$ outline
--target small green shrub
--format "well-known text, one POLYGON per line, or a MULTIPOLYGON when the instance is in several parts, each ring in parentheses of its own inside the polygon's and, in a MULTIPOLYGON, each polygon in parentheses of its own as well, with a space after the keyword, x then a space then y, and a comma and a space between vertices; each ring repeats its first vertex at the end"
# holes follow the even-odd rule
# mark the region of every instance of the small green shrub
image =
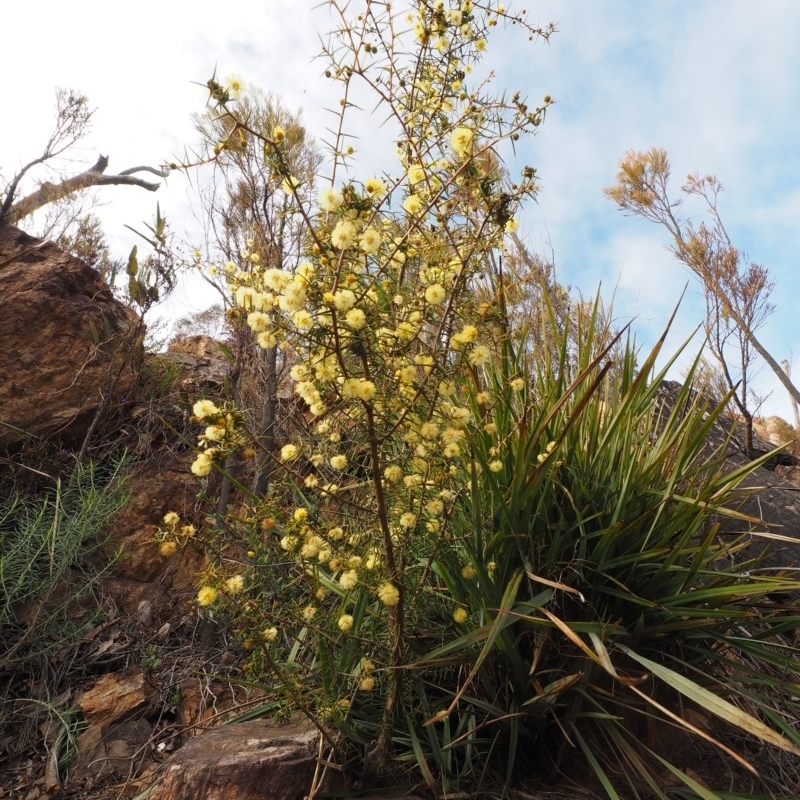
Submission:
POLYGON ((73 641, 92 620, 96 610, 92 603, 84 604, 95 586, 101 567, 90 567, 88 560, 107 540, 109 532, 106 527, 112 516, 125 504, 124 458, 110 468, 91 465, 79 468, 67 488, 58 479, 53 489, 36 498, 25 497, 19 493, 3 501, 0 515, 0 674, 22 674, 73 641))

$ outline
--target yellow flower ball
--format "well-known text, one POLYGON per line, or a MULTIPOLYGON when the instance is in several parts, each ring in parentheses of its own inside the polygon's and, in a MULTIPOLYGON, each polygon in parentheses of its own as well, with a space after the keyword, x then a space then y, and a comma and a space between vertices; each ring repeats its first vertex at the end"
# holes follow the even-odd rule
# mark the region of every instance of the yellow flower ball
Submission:
POLYGON ((453 617, 454 621, 458 624, 463 624, 468 618, 468 614, 465 608, 460 607, 455 609, 453 613, 453 617))
POLYGON ((342 614, 337 621, 337 625, 339 629, 343 632, 347 632, 351 630, 353 626, 354 622, 352 615, 346 614, 342 614))
POLYGON ((415 194, 410 194, 403 200, 402 205, 403 209, 409 214, 413 215, 419 213, 423 208, 423 203, 419 196, 415 194))
POLYGON ((347 312, 345 318, 345 322, 348 327, 354 330, 361 330, 366 324, 366 315, 360 308, 354 308, 347 312))
POLYGON ((370 178, 365 181, 364 188, 367 194, 371 196, 382 195, 387 191, 387 184, 383 180, 376 178, 370 178))
POLYGON ((214 587, 208 586, 203 586, 198 592, 196 600, 199 606, 204 607, 212 605, 216 600, 218 596, 218 591, 214 587))
POLYGON ((271 627, 262 631, 261 635, 262 639, 266 642, 273 642, 277 639, 278 631, 276 627, 271 627))
POLYGON ((452 149, 458 158, 463 159, 471 154, 474 137, 474 130, 465 126, 458 126, 453 131, 450 138, 450 144, 452 149))
POLYGON ((491 350, 485 345, 476 345, 468 355, 468 362, 474 366, 483 366, 489 363, 491 359, 491 350))
POLYGON ((411 528, 415 526, 417 518, 415 514, 411 512, 405 512, 400 516, 399 523, 401 527, 406 528, 411 528))
POLYGON ((377 593, 380 600, 386 607, 395 607, 399 603, 400 595, 399 590, 390 582, 384 582, 378 589, 377 593))
POLYGON ((347 312, 354 306, 357 300, 355 293, 351 290, 347 289, 337 291, 333 296, 333 302, 336 308, 340 312, 347 312))
POLYGON ((365 402, 372 400, 376 392, 376 386, 372 381, 366 380, 360 380, 357 389, 357 394, 358 398, 365 402))
POLYGON ((289 461, 294 459, 297 455, 299 451, 297 447, 293 444, 285 444, 281 449, 280 458, 281 456, 281 461, 289 461))
POLYGON ((407 173, 409 184, 415 185, 421 182, 425 179, 425 169, 420 165, 416 164, 409 168, 407 173))
POLYGON ((198 477, 205 477, 212 471, 213 460, 207 453, 200 453, 191 465, 191 472, 198 477))
POLYGON ((382 238, 380 233, 375 227, 367 227, 362 233, 359 239, 359 245, 362 251, 367 254, 372 254, 378 251, 382 242, 382 238))
POLYGON ((162 542, 159 548, 160 554, 167 557, 174 555, 177 549, 177 543, 173 540, 167 540, 162 542))
POLYGON ((205 399, 194 402, 193 411, 194 416, 201 420, 207 417, 219 414, 220 413, 219 409, 212 401, 205 399))
POLYGON ((343 572, 339 579, 339 583, 342 588, 346 590, 352 590, 358 583, 358 574, 356 570, 350 569, 343 572))
POLYGON ((427 287, 424 295, 427 302, 432 305, 439 305, 446 299, 446 291, 440 284, 434 283, 427 287))
POLYGON ((304 543, 300 550, 300 554, 303 558, 310 559, 317 557, 320 551, 319 541, 319 537, 310 537, 310 539, 304 543))
POLYGON ((334 247, 340 250, 345 250, 351 248, 355 242, 357 233, 355 225, 350 220, 340 220, 335 227, 331 234, 331 242, 334 247))

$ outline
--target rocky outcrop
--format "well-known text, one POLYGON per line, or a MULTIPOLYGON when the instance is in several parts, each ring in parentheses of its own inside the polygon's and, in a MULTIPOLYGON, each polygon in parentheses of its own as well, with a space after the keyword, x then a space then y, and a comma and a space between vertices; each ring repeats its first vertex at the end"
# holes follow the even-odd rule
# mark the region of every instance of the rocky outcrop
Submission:
POLYGON ((207 335, 196 335, 177 338, 169 343, 166 354, 161 355, 182 369, 182 376, 177 386, 191 397, 196 397, 221 390, 230 373, 230 363, 219 343, 207 335))
POLYGON ((193 739, 179 750, 166 766, 162 776, 148 796, 148 800, 301 800, 308 795, 317 766, 319 732, 305 724, 276 727, 262 721, 251 721, 217 728, 193 739))
MULTIPOLYGON (((718 518, 722 535, 743 537, 748 544, 738 553, 737 562, 746 562, 758 558, 757 570, 776 574, 784 570, 789 574, 800 566, 800 468, 795 457, 783 451, 774 452, 775 444, 754 434, 753 445, 758 453, 763 454, 762 465, 755 468, 740 485, 742 501, 735 509, 755 521, 718 518)), ((741 424, 730 415, 722 414, 710 426, 705 436, 706 450, 710 457, 724 454, 725 462, 721 467, 730 473, 755 460, 745 452, 744 432, 741 424)), ((658 400, 669 410, 673 409, 681 392, 681 384, 666 380, 659 389, 658 400)), ((709 412, 717 401, 709 400, 709 412)))
POLYGON ((95 270, 51 244, 28 235, 12 225, 0 224, 0 399, 0 448, 22 440, 27 436, 58 437, 65 442, 76 442, 85 434, 103 396, 122 397, 131 391, 141 354, 141 343, 136 340, 136 314, 116 299, 95 270))

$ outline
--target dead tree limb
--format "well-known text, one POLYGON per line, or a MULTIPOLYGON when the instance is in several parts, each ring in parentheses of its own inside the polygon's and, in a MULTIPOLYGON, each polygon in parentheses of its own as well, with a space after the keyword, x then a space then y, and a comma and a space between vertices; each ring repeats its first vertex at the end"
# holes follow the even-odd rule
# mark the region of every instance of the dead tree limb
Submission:
POLYGON ((141 187, 149 191, 156 191, 161 184, 147 181, 133 175, 137 172, 147 171, 162 177, 167 177, 167 171, 149 167, 135 167, 114 175, 106 175, 105 171, 108 165, 108 157, 101 155, 97 162, 88 170, 55 184, 47 182, 42 184, 36 191, 11 204, 0 217, 5 222, 15 224, 44 206, 88 188, 111 185, 128 185, 141 187))

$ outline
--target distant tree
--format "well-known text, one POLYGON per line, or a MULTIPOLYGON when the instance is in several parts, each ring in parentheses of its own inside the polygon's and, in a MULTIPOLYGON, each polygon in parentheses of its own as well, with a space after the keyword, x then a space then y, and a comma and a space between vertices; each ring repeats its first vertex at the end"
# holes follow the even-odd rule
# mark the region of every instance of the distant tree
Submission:
MULTIPOLYGON (((297 265, 306 235, 304 225, 297 215, 297 197, 310 197, 322 156, 297 115, 290 113, 277 98, 254 87, 244 87, 229 105, 219 105, 193 119, 201 139, 198 162, 185 167, 207 166, 210 171, 195 171, 194 176, 199 183, 200 219, 207 236, 206 251, 207 259, 228 265, 226 269, 210 276, 206 270, 202 274, 219 292, 224 304, 230 308, 231 298, 228 282, 238 272, 274 268, 290 271, 297 265), (275 169, 264 146, 264 138, 281 140, 280 153, 295 184, 291 188, 275 169)), ((256 494, 265 492, 274 458, 278 387, 284 365, 278 347, 252 348, 254 334, 240 311, 227 314, 231 326, 233 365, 230 387, 239 407, 245 408, 259 448, 252 488, 256 494)), ((211 94, 232 91, 210 80, 211 94)), ((222 492, 220 510, 227 504, 226 492, 222 492)))
MULTIPOLYGON (((685 378, 692 373, 692 381, 696 389, 715 402, 721 402, 727 395, 730 389, 729 383, 722 369, 715 359, 710 359, 703 355, 696 367, 691 366, 685 370, 683 374, 685 378)), ((736 408, 735 402, 731 400, 727 406, 732 410, 736 408)))
MULTIPOLYGON (((792 401, 791 405, 792 409, 794 428, 800 431, 800 404, 796 398, 792 397, 792 401)), ((791 378, 791 365, 789 359, 783 359, 781 363, 782 369, 790 380, 791 378)))
POLYGON ((512 330, 526 330, 529 347, 552 350, 559 333, 552 329, 549 323, 548 307, 561 327, 568 324, 570 305, 570 289, 560 284, 557 279, 555 263, 552 253, 548 256, 530 250, 515 231, 509 234, 511 244, 498 268, 502 270, 504 296, 503 300, 512 330))
POLYGON ((100 220, 94 211, 86 210, 87 205, 91 208, 94 204, 94 198, 86 198, 73 196, 48 206, 44 211, 44 217, 32 232, 40 238, 50 240, 59 247, 98 271, 105 282, 113 286, 116 275, 124 269, 125 265, 122 260, 114 257, 100 220))
POLYGON ((701 281, 706 304, 705 327, 709 349, 718 363, 726 385, 745 424, 745 450, 752 453, 753 409, 750 383, 756 354, 768 364, 795 402, 800 401, 800 392, 780 365, 759 340, 757 333, 774 309, 769 300, 774 284, 766 268, 752 261, 733 244, 718 210, 718 198, 723 186, 715 176, 689 175, 681 189, 681 198, 673 199, 669 193, 670 166, 666 151, 654 148, 646 152, 630 151, 621 161, 616 184, 605 190, 605 194, 621 209, 663 226, 672 237, 671 252, 701 281), (697 225, 681 215, 681 208, 692 196, 704 202, 709 221, 697 225))
POLYGON ((192 313, 181 318, 175 323, 174 334, 176 338, 192 336, 203 335, 216 339, 223 336, 226 328, 225 317, 225 309, 221 303, 216 303, 206 309, 192 313))
POLYGON ((771 416, 757 421, 756 427, 762 437, 772 442, 777 445, 783 445, 796 444, 800 435, 800 430, 779 416, 771 416))

